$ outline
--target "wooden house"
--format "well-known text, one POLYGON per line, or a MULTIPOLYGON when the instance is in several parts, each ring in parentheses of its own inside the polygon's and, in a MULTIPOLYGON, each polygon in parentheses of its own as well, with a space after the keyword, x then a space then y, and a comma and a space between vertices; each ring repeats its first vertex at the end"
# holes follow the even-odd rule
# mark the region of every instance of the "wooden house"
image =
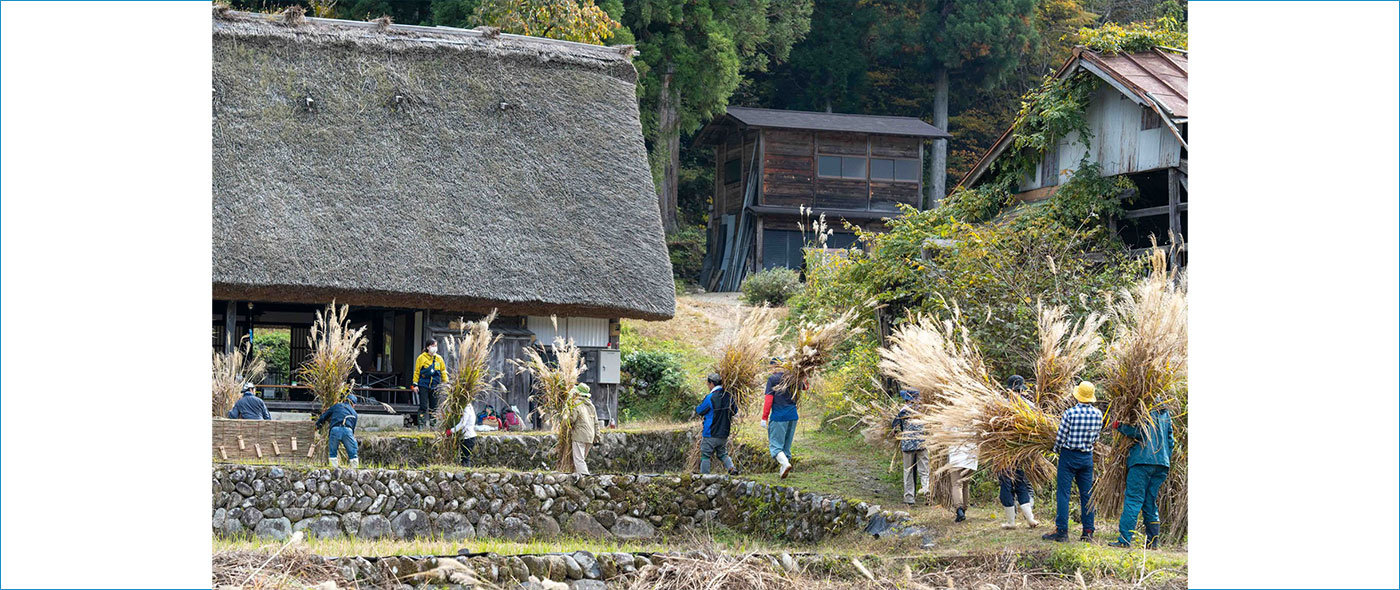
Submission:
MULTIPOLYGON (((268 16, 217 10, 213 20, 213 348, 223 350, 258 328, 290 329, 292 368, 305 359, 314 312, 332 301, 351 305, 351 322, 368 328, 369 348, 359 361, 361 391, 408 412, 417 406, 405 386, 425 338, 458 333, 460 319, 473 320, 499 309, 493 329, 504 337, 491 362, 505 390, 482 402, 528 409, 531 382, 511 364, 527 346, 548 346, 557 334, 572 339, 587 351, 589 381, 602 419, 616 419, 619 318, 666 319, 674 314, 674 289, 639 118, 631 50, 480 31, 316 19, 287 22, 268 16)), ((310 393, 292 385, 294 374, 267 385, 273 410, 311 409, 310 393)))
POLYGON ((925 196, 924 146, 928 141, 949 138, 948 133, 913 117, 878 116, 729 107, 726 114, 710 122, 696 138, 697 145, 711 145, 715 151, 715 183, 709 222, 708 251, 700 282, 711 290, 735 291, 747 273, 775 267, 800 268, 805 240, 799 229, 799 207, 811 208, 813 220, 824 212, 834 232, 827 247, 844 248, 855 243, 855 235, 842 227, 842 220, 867 228, 879 229, 882 219, 897 214, 899 203, 922 209, 930 203, 925 196))
MULTIPOLYGON (((1087 148, 1076 131, 1065 136, 1043 155, 1040 166, 1019 181, 1016 198, 1030 204, 1048 199, 1079 167, 1081 162, 1097 162, 1104 176, 1126 176, 1138 189, 1120 217, 1111 221, 1117 234, 1133 249, 1148 248, 1152 235, 1162 244, 1174 239, 1181 246, 1180 261, 1184 263, 1187 240, 1187 193, 1188 53, 1163 47, 1140 53, 1113 55, 1101 54, 1080 46, 1054 76, 1062 79, 1086 71, 1101 81, 1090 100, 1085 116, 1090 135, 1087 148)), ((1012 146, 1012 129, 1008 129, 959 183, 970 188, 989 179, 988 168, 1012 146)))

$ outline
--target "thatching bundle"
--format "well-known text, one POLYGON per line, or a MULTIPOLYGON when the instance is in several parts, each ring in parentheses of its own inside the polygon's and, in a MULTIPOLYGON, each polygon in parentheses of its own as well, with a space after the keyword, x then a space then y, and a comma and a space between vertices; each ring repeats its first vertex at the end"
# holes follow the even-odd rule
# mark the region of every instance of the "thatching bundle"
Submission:
POLYGON ((450 367, 439 389, 440 401, 437 410, 439 424, 445 425, 444 431, 439 433, 438 440, 439 458, 449 461, 455 450, 454 440, 446 434, 445 428, 456 425, 462 418, 462 413, 468 404, 493 388, 500 376, 489 373, 489 361, 492 348, 500 339, 500 335, 491 333, 490 324, 496 317, 495 309, 482 320, 471 322, 461 322, 462 328, 457 336, 448 335, 443 342, 450 367))
POLYGON ((265 373, 266 363, 259 353, 253 350, 246 336, 234 350, 223 353, 213 353, 212 362, 212 411, 214 417, 225 417, 240 397, 243 383, 259 383, 265 373))
POLYGON ((758 394, 763 388, 762 380, 772 356, 774 342, 778 336, 778 309, 762 306, 753 309, 743 318, 737 330, 721 340, 718 357, 714 369, 721 378, 722 387, 735 398, 739 410, 737 418, 753 413, 760 398, 758 394))
POLYGON ((539 415, 553 425, 556 436, 557 471, 572 472, 574 468, 572 456, 572 433, 576 410, 583 401, 576 389, 580 376, 586 367, 582 362, 582 351, 570 340, 556 337, 552 345, 555 356, 554 363, 547 360, 540 349, 533 347, 525 348, 525 362, 516 361, 522 370, 531 373, 535 393, 532 397, 539 415))
MULTIPOLYGON (((1109 405, 1108 419, 1151 429, 1152 413, 1159 408, 1177 409, 1172 414, 1184 413, 1187 371, 1187 301, 1185 287, 1167 267, 1166 253, 1160 249, 1153 249, 1151 274, 1131 288, 1123 290, 1109 308, 1110 320, 1114 326, 1112 338, 1106 348, 1101 391, 1106 392, 1109 405)), ((1102 473, 1096 478, 1093 494, 1096 507, 1103 514, 1121 513, 1127 473, 1126 459, 1134 441, 1122 436, 1112 436, 1108 451, 1101 456, 1102 473)), ((1171 506, 1185 500, 1184 468, 1184 445, 1172 462, 1182 480, 1176 489, 1183 496, 1162 495, 1158 506, 1171 506)), ((1171 530, 1172 534, 1184 535, 1184 531, 1171 530)), ((1184 512, 1180 522, 1184 528, 1184 512)))
POLYGON ((786 355, 779 368, 784 375, 780 386, 790 393, 793 401, 797 402, 801 397, 804 387, 831 358, 836 346, 849 336, 859 333, 863 329, 850 327, 857 311, 852 308, 831 321, 821 324, 806 321, 799 327, 794 348, 786 355))
POLYGON ((1035 399, 1038 406, 1045 411, 1057 414, 1067 408, 1077 376, 1082 372, 1088 361, 1102 347, 1102 339, 1097 332, 1107 318, 1097 313, 1092 313, 1077 322, 1069 319, 1066 308, 1059 306, 1045 306, 1037 302, 1038 317, 1037 328, 1039 344, 1035 366, 1035 399))
POLYGON ((952 319, 940 321, 932 316, 921 316, 909 323, 896 329, 890 337, 890 346, 879 351, 881 359, 879 366, 884 373, 907 387, 920 390, 920 405, 944 405, 965 394, 998 394, 999 390, 988 375, 982 355, 967 331, 959 325, 960 313, 954 303, 952 319))
POLYGON ((317 312, 308 340, 312 351, 310 357, 300 368, 300 375, 317 400, 321 402, 322 412, 349 396, 352 384, 350 380, 351 375, 360 372, 357 363, 359 355, 365 351, 367 343, 364 337, 365 326, 353 330, 349 328, 348 317, 349 305, 337 307, 334 301, 324 310, 317 312))

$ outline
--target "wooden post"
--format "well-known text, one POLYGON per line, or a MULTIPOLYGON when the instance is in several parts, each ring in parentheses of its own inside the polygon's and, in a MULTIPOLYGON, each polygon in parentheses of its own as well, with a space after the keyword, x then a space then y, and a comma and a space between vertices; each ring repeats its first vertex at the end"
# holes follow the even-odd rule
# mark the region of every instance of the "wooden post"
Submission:
MULTIPOLYGON (((1168 168, 1168 207, 1169 225, 1171 237, 1168 243, 1181 244, 1183 240, 1181 232, 1180 213, 1180 200, 1179 171, 1175 168, 1168 168)), ((1175 254, 1173 254, 1171 262, 1172 266, 1176 265, 1175 254)))
POLYGON ((225 326, 224 353, 231 352, 237 344, 238 340, 236 336, 237 327, 236 323, 237 311, 237 301, 229 300, 226 304, 225 316, 224 320, 225 326))

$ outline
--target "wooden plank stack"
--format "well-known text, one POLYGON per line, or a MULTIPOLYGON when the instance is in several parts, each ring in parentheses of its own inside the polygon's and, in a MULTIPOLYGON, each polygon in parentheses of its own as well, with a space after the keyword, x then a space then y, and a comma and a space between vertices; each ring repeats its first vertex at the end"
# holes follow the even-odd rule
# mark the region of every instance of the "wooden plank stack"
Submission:
POLYGON ((212 457, 214 462, 317 463, 325 461, 326 451, 323 444, 317 444, 313 421, 250 420, 214 418, 212 430, 212 457))

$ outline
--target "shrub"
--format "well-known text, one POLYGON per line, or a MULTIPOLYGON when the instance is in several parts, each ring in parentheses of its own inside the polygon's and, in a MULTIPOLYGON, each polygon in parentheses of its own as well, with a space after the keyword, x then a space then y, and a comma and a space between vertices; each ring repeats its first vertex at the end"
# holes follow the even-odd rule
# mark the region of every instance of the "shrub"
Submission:
POLYGON ((758 305, 766 303, 773 306, 783 306, 789 298, 801 291, 802 287, 796 272, 786 268, 779 267, 765 270, 751 275, 745 279, 741 285, 742 297, 743 301, 751 305, 758 305))
POLYGON ((678 357, 670 352, 651 350, 635 350, 624 355, 621 369, 623 376, 620 399, 620 405, 628 409, 630 415, 643 416, 663 416, 675 419, 684 419, 692 413, 696 397, 687 382, 687 376, 678 357))
POLYGON ((706 245, 706 236, 702 226, 688 226, 682 228, 676 233, 666 237, 667 246, 673 270, 674 277, 684 280, 694 280, 699 276, 705 253, 706 245))

